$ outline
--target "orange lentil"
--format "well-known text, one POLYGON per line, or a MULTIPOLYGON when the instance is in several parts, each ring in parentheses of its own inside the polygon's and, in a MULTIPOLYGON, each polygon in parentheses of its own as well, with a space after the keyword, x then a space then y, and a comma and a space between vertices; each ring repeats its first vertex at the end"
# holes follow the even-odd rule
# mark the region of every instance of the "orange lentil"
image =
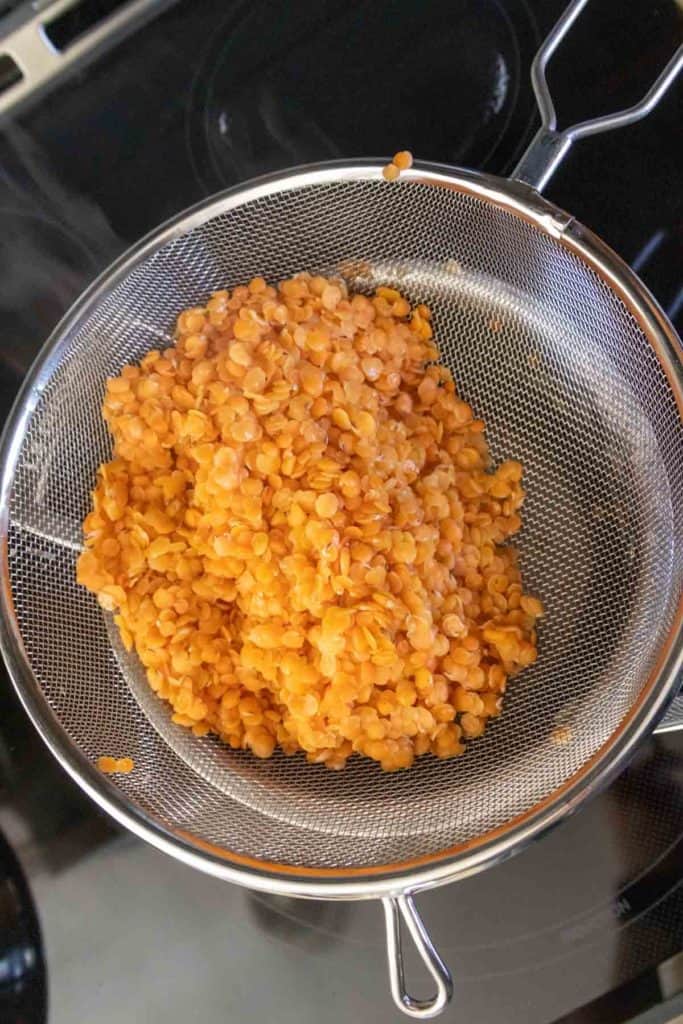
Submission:
POLYGON ((102 756, 97 759, 97 766, 99 770, 106 774, 128 774, 134 769, 134 761, 131 757, 116 758, 109 756, 102 756))
POLYGON ((396 153, 393 157, 392 161, 394 165, 398 167, 400 171, 409 169, 412 165, 413 161, 413 157, 411 151, 404 150, 396 153))
POLYGON ((400 174, 400 169, 393 163, 389 163, 382 169, 382 174, 385 180, 389 181, 393 181, 397 180, 400 174))
POLYGON ((338 499, 334 493, 327 492, 318 496, 315 502, 315 510, 317 515, 322 518, 331 518, 337 512, 339 505, 338 499))

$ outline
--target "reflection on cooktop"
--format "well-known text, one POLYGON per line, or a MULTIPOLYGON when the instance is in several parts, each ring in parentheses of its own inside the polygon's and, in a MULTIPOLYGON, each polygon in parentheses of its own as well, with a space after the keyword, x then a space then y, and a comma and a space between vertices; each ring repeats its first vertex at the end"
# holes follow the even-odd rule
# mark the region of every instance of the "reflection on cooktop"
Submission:
POLYGON ((421 5, 312 3, 306 0, 279 18, 276 4, 239 7, 214 30, 195 77, 188 112, 188 134, 197 176, 208 191, 280 167, 345 156, 390 154, 405 145, 425 159, 506 169, 528 137, 535 109, 526 70, 540 38, 536 22, 524 0, 433 0, 421 5))
POLYGON ((350 924, 351 907, 348 903, 316 900, 306 900, 249 891, 247 895, 247 904, 249 912, 257 926, 262 930, 290 944, 303 950, 333 945, 342 939, 350 924))
POLYGON ((9 371, 21 379, 26 373, 39 346, 45 339, 45 323, 54 323, 77 296, 93 272, 93 261, 86 247, 61 224, 35 212, 0 206, 0 264, 3 269, 0 279, 0 306, 3 318, 3 332, 16 339, 29 337, 39 342, 32 351, 24 346, 3 347, 0 355, 4 372, 9 371))

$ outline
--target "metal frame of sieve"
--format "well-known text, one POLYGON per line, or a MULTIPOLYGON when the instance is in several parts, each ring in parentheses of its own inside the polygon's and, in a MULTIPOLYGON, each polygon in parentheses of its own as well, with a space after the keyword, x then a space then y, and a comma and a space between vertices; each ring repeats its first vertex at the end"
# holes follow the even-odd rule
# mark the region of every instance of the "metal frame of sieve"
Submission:
MULTIPOLYGON (((654 107, 683 65, 682 46, 641 102, 628 110, 558 132, 544 73, 548 59, 588 0, 574 0, 539 51, 531 71, 543 125, 510 180, 446 166, 419 164, 403 174, 399 185, 382 182, 380 161, 341 162, 289 170, 224 192, 179 215, 136 245, 97 280, 59 324, 32 367, 10 415, 1 441, 0 528, 4 572, 0 589, 0 643, 19 697, 48 747, 78 784, 120 823, 161 850, 208 874, 265 892, 312 898, 348 899, 381 898, 384 905, 391 991, 398 1008, 415 1019, 437 1016, 451 998, 452 977, 431 942, 413 902, 413 893, 459 879, 500 861, 572 812, 616 774, 641 740, 659 721, 676 691, 683 655, 681 590, 681 506, 683 379, 680 344, 672 327, 639 279, 601 240, 538 194, 575 139, 637 121, 654 107), (622 441, 633 448, 655 490, 646 501, 650 534, 642 527, 641 543, 666 547, 656 589, 663 595, 630 643, 648 644, 647 629, 657 640, 617 718, 594 725, 574 709, 577 742, 592 734, 569 769, 546 742, 525 763, 522 747, 506 781, 530 786, 539 757, 555 757, 559 781, 482 827, 448 833, 449 781, 464 769, 448 762, 403 775, 407 782, 383 782, 390 806, 383 805, 380 784, 364 769, 349 777, 349 786, 367 805, 368 836, 351 796, 322 784, 316 801, 329 810, 328 838, 374 852, 365 860, 345 854, 334 862, 319 824, 319 856, 300 848, 284 853, 303 823, 312 837, 301 771, 276 760, 273 774, 255 774, 243 761, 221 766, 214 747, 197 746, 197 755, 182 750, 154 698, 146 702, 133 665, 127 665, 100 621, 85 613, 82 628, 92 646, 93 670, 125 683, 116 700, 147 727, 142 746, 166 756, 195 788, 184 799, 222 808, 228 791, 237 820, 254 792, 265 800, 271 786, 290 786, 292 811, 283 796, 283 818, 268 810, 276 837, 258 849, 237 849, 191 827, 192 813, 177 816, 174 825, 159 809, 165 800, 163 771, 148 802, 137 798, 134 774, 117 784, 94 768, 93 751, 73 723, 67 681, 55 677, 84 662, 40 634, 42 614, 49 634, 55 595, 40 588, 44 580, 70 573, 79 533, 50 506, 51 486, 58 505, 70 502, 72 482, 60 460, 57 431, 78 393, 59 389, 79 358, 78 340, 88 329, 93 343, 89 382, 96 380, 108 324, 117 328, 118 300, 146 268, 165 260, 177 263, 178 309, 186 305, 183 256, 186 240, 246 209, 273 208, 319 190, 322 195, 355 196, 360 208, 370 195, 397 196, 411 188, 425 208, 453 202, 491 211, 488 243, 504 252, 511 240, 534 239, 539 251, 582 268, 638 335, 650 361, 641 372, 656 377, 664 424, 657 427, 668 439, 667 465, 662 465, 645 407, 614 378, 614 403, 627 402, 634 435, 622 441), (437 990, 432 998, 418 1001, 407 992, 403 973, 402 930, 411 936, 437 990), (411 790, 412 786, 431 815, 432 837, 421 847, 419 820, 410 821, 411 790), (45 458, 55 475, 34 477, 26 469, 45 458), (38 512, 34 521, 22 523, 28 493, 38 512), (373 828, 375 812, 385 831, 373 828)), ((435 295, 447 295, 452 305, 484 303, 485 282, 473 275, 464 283, 438 275, 435 295)), ((485 778, 479 751, 502 752, 504 734, 493 729, 458 764, 469 762, 473 776, 485 778)), ((596 354, 579 368, 585 394, 604 387, 601 377, 608 371, 596 354)), ((523 322, 525 293, 508 282, 503 302, 523 322)), ((534 695, 528 686, 502 719, 525 724, 517 705, 534 695)), ((419 291, 434 270, 417 267, 405 280, 419 291)), ((393 263, 375 269, 400 284, 402 270, 393 263)), ((543 287, 553 289, 552 271, 536 265, 543 287)), ((606 409, 597 438, 610 431, 606 409)), ((531 324, 538 337, 554 325, 531 324)), ((364 270, 348 271, 362 288, 364 270)), ((542 551, 542 532, 528 542, 542 551)), ((553 370, 561 378, 570 371, 559 363, 553 370)), ((92 483, 90 466, 80 472, 92 483)), ((658 406, 651 394, 651 419, 658 406)), ((610 669, 619 679, 620 663, 610 669)), ((110 709, 97 708, 105 720, 110 709)))

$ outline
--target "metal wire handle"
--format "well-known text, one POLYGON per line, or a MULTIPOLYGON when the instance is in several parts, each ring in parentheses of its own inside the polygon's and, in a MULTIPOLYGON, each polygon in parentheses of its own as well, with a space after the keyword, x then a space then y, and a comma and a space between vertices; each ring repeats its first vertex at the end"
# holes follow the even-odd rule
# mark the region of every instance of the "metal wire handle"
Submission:
POLYGON ((589 0, 573 0, 544 41, 533 60, 531 71, 531 79, 542 123, 539 130, 510 177, 526 182, 541 192, 552 175, 576 140, 637 122, 653 110, 683 67, 683 45, 679 46, 661 73, 641 101, 624 110, 586 120, 561 131, 557 131, 557 119, 553 100, 546 79, 546 68, 550 58, 589 0))
POLYGON ((450 972, 432 943, 410 894, 404 894, 394 897, 385 897, 382 901, 385 915, 387 948, 391 994, 399 1010, 411 1017, 424 1020, 438 1016, 445 1008, 452 996, 453 984, 450 972), (401 917, 405 924, 420 956, 436 985, 436 994, 428 999, 416 999, 406 991, 401 932, 401 917))

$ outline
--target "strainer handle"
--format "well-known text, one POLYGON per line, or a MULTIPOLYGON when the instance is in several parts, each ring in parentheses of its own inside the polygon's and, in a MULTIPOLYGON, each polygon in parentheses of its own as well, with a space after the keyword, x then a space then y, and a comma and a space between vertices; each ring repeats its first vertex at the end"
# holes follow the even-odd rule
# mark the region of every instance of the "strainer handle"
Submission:
POLYGON ((432 943, 410 893, 382 898, 385 916, 388 962, 391 993, 397 1008, 410 1017, 423 1020, 435 1017, 442 1013, 452 996, 453 986, 451 974, 432 943), (406 990, 402 938, 402 921, 406 927, 424 964, 436 985, 436 994, 428 999, 415 999, 406 990))
POLYGON ((554 103, 546 79, 546 67, 551 56, 589 0, 574 0, 569 5, 541 46, 532 63, 531 79, 542 123, 541 127, 512 173, 511 178, 523 181, 541 192, 575 140, 634 123, 651 112, 665 93, 683 67, 683 44, 679 47, 641 101, 624 110, 587 120, 558 132, 554 103))

